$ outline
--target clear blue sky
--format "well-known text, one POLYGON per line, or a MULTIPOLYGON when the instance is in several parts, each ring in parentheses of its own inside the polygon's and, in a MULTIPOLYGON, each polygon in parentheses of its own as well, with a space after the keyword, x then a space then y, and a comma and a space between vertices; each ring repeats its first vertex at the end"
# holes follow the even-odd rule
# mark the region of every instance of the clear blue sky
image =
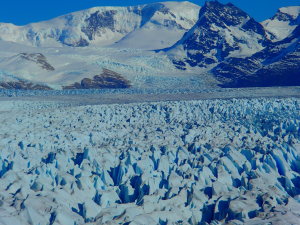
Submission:
MULTIPOLYGON (((51 19, 52 18, 71 12, 96 6, 124 6, 142 4, 153 2, 160 2, 153 0, 2 0, 0 10, 0 22, 7 22, 19 25, 23 25, 28 23, 51 19)), ((248 13, 258 21, 264 20, 274 15, 279 7, 295 5, 300 5, 300 0, 230 0, 232 1, 224 0, 219 1, 224 3, 231 2, 248 13)), ((191 1, 199 5, 203 5, 206 0, 193 0, 191 1)))

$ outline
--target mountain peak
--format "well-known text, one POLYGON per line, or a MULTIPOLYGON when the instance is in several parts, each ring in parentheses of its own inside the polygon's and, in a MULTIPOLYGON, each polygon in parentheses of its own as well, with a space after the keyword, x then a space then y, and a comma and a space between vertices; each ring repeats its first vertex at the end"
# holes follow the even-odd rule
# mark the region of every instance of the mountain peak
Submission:
POLYGON ((278 9, 276 13, 270 20, 287 21, 291 23, 293 23, 300 18, 300 6, 291 6, 287 7, 283 7, 278 9))
POLYGON ((293 31, 300 23, 300 6, 291 6, 289 7, 284 7, 279 9, 273 17, 267 20, 262 22, 262 24, 266 30, 269 34, 269 38, 274 41, 278 41, 282 40, 290 35, 293 31))
POLYGON ((248 14, 243 11, 231 3, 225 4, 223 4, 217 1, 209 1, 205 3, 204 7, 201 8, 199 15, 200 20, 202 16, 203 17, 210 22, 215 22, 217 21, 221 22, 225 25, 234 26, 239 24, 244 20, 248 18, 249 18, 248 14))
POLYGON ((96 46, 111 46, 118 42, 122 41, 122 46, 136 48, 145 48, 145 44, 137 43, 137 40, 143 40, 147 38, 148 43, 155 43, 149 48, 164 48, 174 44, 184 33, 194 25, 197 20, 200 7, 190 2, 161 2, 135 6, 121 7, 95 7, 88 9, 75 12, 46 21, 17 27, 7 24, 0 24, 0 40, 11 41, 28 45, 46 47, 71 46, 75 47, 96 46), (128 39, 131 39, 129 44, 128 39), (132 41, 135 37, 137 39, 132 41), (126 39, 126 41, 121 40, 126 39))
POLYGON ((199 15, 198 25, 206 27, 217 26, 227 29, 234 26, 240 27, 244 30, 251 31, 264 35, 264 31, 262 26, 258 23, 245 12, 230 2, 226 4, 223 4, 218 1, 214 0, 215 1, 209 1, 205 3, 204 7, 201 8, 199 15))
POLYGON ((289 15, 294 19, 297 19, 299 17, 300 13, 300 6, 291 6, 287 7, 283 7, 278 10, 278 12, 289 15))
POLYGON ((217 1, 209 1, 200 9, 199 18, 195 26, 183 36, 183 38, 168 50, 174 57, 174 63, 177 64, 179 69, 184 69, 187 64, 192 67, 208 67, 213 64, 223 61, 227 57, 232 54, 237 54, 247 56, 261 50, 266 40, 264 28, 246 13, 231 3, 223 4, 217 1))

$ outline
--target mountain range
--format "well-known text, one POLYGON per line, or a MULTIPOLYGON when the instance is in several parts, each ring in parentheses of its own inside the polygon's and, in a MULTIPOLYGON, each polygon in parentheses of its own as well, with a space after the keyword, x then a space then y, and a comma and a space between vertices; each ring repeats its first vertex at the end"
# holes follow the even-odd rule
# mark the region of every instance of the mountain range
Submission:
POLYGON ((111 46, 113 43, 123 47, 154 49, 167 47, 173 44, 188 30, 196 23, 200 6, 187 2, 165 2, 163 3, 156 3, 144 5, 125 7, 96 7, 69 14, 47 21, 20 26, 16 26, 12 24, 0 23, 1 40, 17 42, 17 43, 41 47, 51 47, 70 46, 74 47, 97 46, 111 46), (139 40, 142 34, 143 39, 139 40))
MULTIPOLYGON (((117 74, 116 82, 106 88, 117 87, 120 82, 127 81, 125 87, 171 87, 186 81, 186 87, 193 86, 201 87, 215 86, 226 87, 279 86, 300 85, 300 6, 295 6, 280 8, 272 18, 262 22, 257 22, 248 14, 231 3, 223 4, 217 1, 208 1, 201 7, 189 2, 166 2, 126 7, 97 7, 69 14, 47 21, 21 26, 17 26, 0 22, 0 88, 16 88, 16 83, 29 84, 28 89, 35 87, 39 89, 49 88, 60 89, 64 87, 75 87, 82 88, 81 82, 85 79, 94 80, 102 71, 110 71, 109 74, 117 74)), ((102 83, 98 87, 94 81, 91 88, 105 88, 102 83)))

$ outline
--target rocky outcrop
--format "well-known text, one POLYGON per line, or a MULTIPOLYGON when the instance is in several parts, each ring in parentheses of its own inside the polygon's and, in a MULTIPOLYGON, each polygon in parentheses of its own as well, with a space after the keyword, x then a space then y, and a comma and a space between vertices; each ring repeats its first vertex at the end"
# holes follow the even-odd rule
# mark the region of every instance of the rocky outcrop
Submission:
POLYGON ((131 86, 129 81, 127 80, 119 74, 113 71, 107 69, 103 69, 103 72, 99 75, 97 75, 92 78, 86 78, 82 79, 80 83, 79 82, 75 82, 74 84, 67 86, 63 87, 63 89, 94 89, 115 88, 128 88, 131 86))
POLYGON ((54 71, 55 69, 47 60, 47 58, 41 53, 21 53, 16 57, 19 57, 26 60, 34 62, 43 69, 46 70, 50 71, 54 71))
POLYGON ((291 7, 281 8, 273 18, 260 24, 237 7, 230 3, 225 5, 217 1, 209 1, 201 9, 199 15, 199 19, 194 27, 187 32, 174 46, 165 50, 177 68, 183 70, 191 69, 199 67, 205 70, 209 70, 217 79, 220 83, 220 87, 246 87, 269 86, 291 86, 300 85, 300 46, 299 42, 300 32, 299 20, 300 16, 300 7, 291 7), (280 36, 276 36, 280 32, 280 36))
POLYGON ((221 87, 239 87, 262 86, 293 86, 300 85, 300 26, 298 26, 290 36, 281 41, 269 44, 265 49, 249 57, 243 58, 229 58, 215 67, 212 71, 215 76, 221 83, 221 87))
POLYGON ((50 86, 39 84, 35 84, 30 82, 22 81, 10 81, 8 82, 0 82, 0 89, 10 89, 27 90, 51 90, 52 88, 48 87, 50 86))
POLYGON ((96 34, 101 36, 101 29, 105 29, 103 28, 109 29, 114 32, 115 30, 115 24, 114 15, 118 12, 115 10, 110 10, 102 12, 97 11, 89 16, 85 21, 86 25, 81 29, 87 36, 90 41, 95 39, 96 34))

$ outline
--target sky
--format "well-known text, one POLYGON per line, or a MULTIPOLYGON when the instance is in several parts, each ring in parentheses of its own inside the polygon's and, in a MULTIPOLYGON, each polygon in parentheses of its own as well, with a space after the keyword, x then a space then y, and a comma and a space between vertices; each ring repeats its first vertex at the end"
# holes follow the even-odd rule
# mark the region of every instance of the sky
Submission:
MULTIPOLYGON (((148 0, 2 0, 0 10, 0 22, 12 23, 18 25, 24 25, 29 23, 47 20, 62 15, 72 12, 97 6, 125 6, 143 4, 154 2, 160 2, 162 1, 148 0)), ((300 5, 300 0, 225 0, 219 0, 220 2, 225 3, 231 2, 246 12, 251 16, 258 21, 262 21, 273 16, 280 7, 296 5, 300 5)), ((192 0, 190 1, 199 5, 203 5, 206 0, 192 0)))

